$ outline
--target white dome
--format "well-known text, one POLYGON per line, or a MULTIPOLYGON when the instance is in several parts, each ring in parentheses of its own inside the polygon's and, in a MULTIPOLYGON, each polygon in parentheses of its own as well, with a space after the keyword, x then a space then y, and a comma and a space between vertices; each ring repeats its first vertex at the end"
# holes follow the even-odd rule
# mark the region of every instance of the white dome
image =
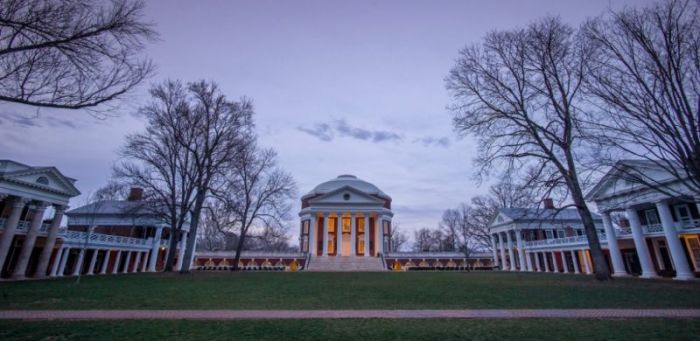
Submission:
POLYGON ((341 175, 334 179, 322 183, 318 185, 310 192, 303 197, 328 193, 343 187, 347 186, 368 194, 372 194, 389 199, 391 198, 383 192, 377 187, 370 183, 357 178, 356 176, 347 174, 345 175, 341 175))

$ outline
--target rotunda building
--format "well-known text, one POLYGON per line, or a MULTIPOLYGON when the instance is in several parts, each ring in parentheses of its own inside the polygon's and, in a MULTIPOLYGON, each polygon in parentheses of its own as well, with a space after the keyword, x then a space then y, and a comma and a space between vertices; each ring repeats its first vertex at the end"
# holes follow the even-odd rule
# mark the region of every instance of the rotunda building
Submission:
POLYGON ((308 253, 314 257, 322 256, 337 257, 375 257, 391 251, 390 239, 391 231, 391 220, 393 216, 391 209, 391 197, 372 184, 360 179, 353 175, 341 175, 336 178, 322 183, 301 198, 301 210, 299 214, 301 222, 300 237, 300 243, 301 251, 308 253))

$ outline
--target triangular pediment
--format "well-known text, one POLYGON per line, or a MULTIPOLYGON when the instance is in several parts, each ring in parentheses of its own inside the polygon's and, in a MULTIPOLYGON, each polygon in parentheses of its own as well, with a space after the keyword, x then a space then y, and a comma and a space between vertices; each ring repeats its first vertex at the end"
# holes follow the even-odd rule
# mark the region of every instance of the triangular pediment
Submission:
POLYGON ((497 226, 513 222, 513 219, 507 215, 502 212, 499 212, 491 221, 489 225, 490 226, 497 226))
POLYGON ((344 186, 333 191, 309 200, 310 205, 328 204, 332 204, 336 205, 341 204, 357 205, 368 204, 376 204, 383 205, 384 201, 380 199, 362 192, 350 186, 344 186))
POLYGON ((672 179, 668 172, 656 166, 645 164, 628 164, 620 162, 609 170, 586 196, 586 200, 595 201, 638 190, 648 189, 651 184, 661 184, 672 179))
POLYGON ((73 184, 72 179, 65 177, 54 167, 46 167, 42 168, 34 168, 3 174, 1 179, 30 187, 57 193, 63 194, 70 197, 76 196, 80 194, 78 190, 73 184))

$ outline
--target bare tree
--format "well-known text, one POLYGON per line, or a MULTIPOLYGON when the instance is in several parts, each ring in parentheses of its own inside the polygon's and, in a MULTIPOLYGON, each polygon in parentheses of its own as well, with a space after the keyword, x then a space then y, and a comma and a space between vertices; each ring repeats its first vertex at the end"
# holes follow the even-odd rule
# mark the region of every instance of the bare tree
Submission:
POLYGON ((242 249, 244 250, 246 241, 254 227, 264 230, 273 226, 283 226, 288 219, 291 207, 289 203, 296 191, 296 186, 291 176, 279 168, 276 163, 276 153, 270 149, 259 149, 253 144, 249 144, 242 152, 238 161, 224 176, 221 180, 220 185, 213 193, 217 200, 221 201, 225 210, 229 213, 223 226, 238 236, 238 240, 233 268, 237 271, 242 249))
POLYGON ((140 109, 139 114, 147 120, 146 132, 127 135, 126 143, 120 153, 123 159, 121 163, 115 166, 114 175, 118 180, 144 188, 146 196, 147 207, 160 216, 169 223, 171 236, 164 271, 172 271, 175 252, 177 245, 177 238, 184 226, 190 222, 189 214, 194 205, 197 185, 193 178, 196 173, 196 165, 185 145, 192 142, 195 138, 193 130, 182 117, 188 115, 189 108, 186 89, 178 82, 169 81, 155 86, 150 90, 153 101, 140 109))
POLYGON ((468 47, 460 51, 458 60, 445 81, 453 97, 454 125, 459 132, 476 136, 479 141, 479 155, 476 161, 480 166, 480 174, 488 174, 496 166, 510 170, 529 169, 531 186, 547 188, 565 188, 580 216, 586 233, 594 263, 595 277, 599 280, 610 279, 610 273, 601 248, 591 213, 584 199, 582 178, 579 173, 583 151, 587 149, 580 128, 583 77, 590 54, 588 48, 573 29, 556 18, 544 18, 523 29, 488 33, 482 44, 468 47))
POLYGON ((435 250, 434 240, 430 228, 425 227, 418 230, 414 232, 414 239, 413 250, 417 252, 427 252, 435 250))
MULTIPOLYGON (((597 100, 595 104, 600 110, 590 122, 596 128, 593 137, 600 143, 609 148, 601 154, 601 159, 611 166, 620 155, 645 160, 669 173, 674 178, 683 182, 700 197, 700 62, 700 31, 699 2, 695 0, 666 0, 642 9, 628 8, 612 14, 610 18, 599 18, 585 26, 585 34, 596 52, 587 69, 591 75, 585 89, 597 100)), ((658 189, 658 179, 652 178, 644 168, 626 168, 628 180, 639 182, 658 189)))
POLYGON ((463 226, 465 221, 464 217, 460 213, 460 211, 453 209, 447 209, 443 214, 440 222, 437 227, 442 230, 446 237, 445 243, 447 246, 447 251, 456 251, 458 248, 459 237, 458 235, 460 230, 463 226))
POLYGON ((139 57, 146 41, 156 39, 152 24, 143 20, 144 2, 139 0, 86 1, 82 0, 3 0, 0 5, 0 101, 43 107, 69 109, 92 108, 109 101, 119 98, 151 75, 155 68, 150 60, 139 57))
POLYGON ((403 231, 398 223, 394 222, 391 227, 391 234, 390 239, 391 247, 392 251, 401 251, 403 246, 405 245, 408 240, 408 237, 403 231))

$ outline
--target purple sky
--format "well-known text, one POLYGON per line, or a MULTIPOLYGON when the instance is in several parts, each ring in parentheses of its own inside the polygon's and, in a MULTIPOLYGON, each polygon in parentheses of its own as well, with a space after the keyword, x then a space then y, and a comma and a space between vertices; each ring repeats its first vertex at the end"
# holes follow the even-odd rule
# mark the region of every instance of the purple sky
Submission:
MULTIPOLYGON (((157 26, 162 40, 149 46, 147 53, 158 64, 158 73, 151 83, 172 77, 186 81, 202 79, 215 80, 230 98, 251 97, 256 105, 256 122, 262 144, 273 147, 278 151, 282 165, 297 181, 301 196, 317 184, 345 173, 353 174, 376 185, 393 197, 395 220, 408 232, 424 226, 434 226, 440 218, 442 211, 485 191, 486 185, 478 186, 472 179, 473 140, 456 138, 451 125, 451 116, 445 108, 450 100, 442 82, 461 47, 478 41, 490 30, 520 27, 545 14, 560 15, 565 21, 576 24, 609 8, 648 2, 639 0, 535 1, 295 1, 149 1, 146 14, 157 26)), ((0 104, 0 156, 32 165, 54 165, 67 175, 78 179, 77 187, 86 194, 105 184, 125 134, 142 129, 143 123, 129 115, 146 101, 147 84, 120 105, 118 117, 98 120, 82 112, 45 110, 0 104)), ((82 197, 71 201, 74 208, 84 203, 82 197)))

